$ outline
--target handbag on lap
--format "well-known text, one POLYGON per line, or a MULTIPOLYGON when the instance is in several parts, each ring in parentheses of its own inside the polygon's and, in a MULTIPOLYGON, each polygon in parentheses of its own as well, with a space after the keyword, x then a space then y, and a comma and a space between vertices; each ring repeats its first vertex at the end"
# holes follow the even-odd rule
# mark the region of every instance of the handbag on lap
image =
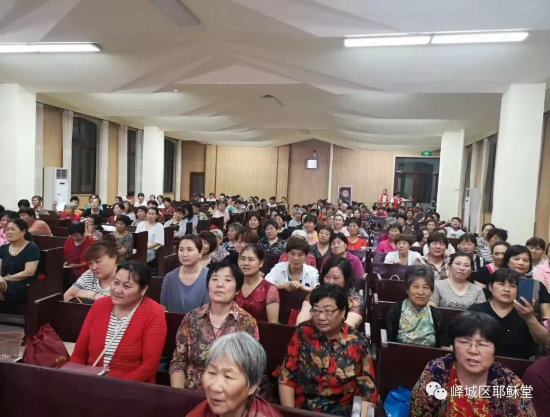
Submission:
POLYGON ((69 354, 63 342, 50 325, 47 324, 42 326, 37 334, 27 339, 26 346, 23 359, 24 363, 29 364, 59 369, 69 361, 69 354))

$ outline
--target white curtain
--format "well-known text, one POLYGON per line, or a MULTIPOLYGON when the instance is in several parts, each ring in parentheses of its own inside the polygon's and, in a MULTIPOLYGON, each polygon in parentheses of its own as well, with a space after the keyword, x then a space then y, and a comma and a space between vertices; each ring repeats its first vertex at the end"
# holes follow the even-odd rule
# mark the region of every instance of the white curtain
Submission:
POLYGON ((66 110, 64 110, 62 116, 62 124, 63 146, 63 168, 68 169, 68 175, 67 179, 69 187, 69 196, 71 193, 72 184, 71 179, 72 157, 72 146, 73 124, 74 112, 66 110))
POLYGON ((100 123, 99 147, 98 168, 97 173, 99 195, 103 203, 113 203, 107 201, 108 195, 108 174, 109 166, 108 168, 109 150, 109 122, 104 120, 100 123))
POLYGON ((181 199, 181 189, 182 167, 182 153, 183 141, 179 140, 176 143, 176 156, 175 154, 176 161, 175 168, 176 166, 175 173, 176 177, 175 186, 175 200, 180 201, 181 199))
POLYGON ((43 127, 44 111, 42 103, 36 103, 36 126, 35 169, 35 194, 42 196, 43 184, 43 162, 42 158, 43 150, 43 127))
POLYGON ((128 126, 119 126, 118 137, 118 178, 117 195, 123 197, 125 200, 128 190, 128 180, 127 176, 128 164, 128 126))
POLYGON ((138 130, 136 137, 136 157, 135 166, 136 170, 135 177, 135 191, 136 197, 135 201, 137 201, 137 194, 142 192, 142 183, 143 161, 143 130, 138 130))

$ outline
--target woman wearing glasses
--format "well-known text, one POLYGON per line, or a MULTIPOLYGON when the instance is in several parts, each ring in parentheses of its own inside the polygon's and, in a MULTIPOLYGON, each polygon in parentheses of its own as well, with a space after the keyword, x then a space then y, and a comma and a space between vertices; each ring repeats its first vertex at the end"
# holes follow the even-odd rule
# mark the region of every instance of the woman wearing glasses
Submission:
POLYGON ((436 416, 493 416, 497 415, 521 417, 536 416, 531 398, 524 398, 522 380, 510 370, 494 360, 500 337, 499 323, 492 317, 483 313, 469 311, 460 314, 452 321, 450 332, 454 352, 444 357, 429 362, 413 388, 409 416, 413 417, 436 416), (518 393, 517 395, 498 394, 502 392, 503 386, 507 392, 511 390, 518 393), (469 392, 471 397, 466 396, 469 392))
POLYGON ((359 396, 363 399, 362 409, 374 408, 377 401, 373 361, 368 351, 369 347, 365 336, 352 328, 345 322, 349 307, 347 294, 341 286, 328 284, 317 287, 311 293, 310 299, 312 319, 299 325, 292 338, 282 365, 275 374, 279 379, 279 392, 281 405, 334 415, 351 415, 354 396, 359 396))

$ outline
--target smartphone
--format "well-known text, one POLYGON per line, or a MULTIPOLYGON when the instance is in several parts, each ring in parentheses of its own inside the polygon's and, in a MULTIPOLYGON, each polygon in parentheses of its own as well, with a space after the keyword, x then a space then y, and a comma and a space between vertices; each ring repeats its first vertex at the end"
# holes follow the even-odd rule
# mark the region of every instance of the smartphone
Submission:
POLYGON ((520 297, 522 297, 529 301, 529 303, 532 303, 533 295, 534 283, 534 279, 524 278, 520 278, 518 287, 517 300, 521 305, 525 305, 520 297))

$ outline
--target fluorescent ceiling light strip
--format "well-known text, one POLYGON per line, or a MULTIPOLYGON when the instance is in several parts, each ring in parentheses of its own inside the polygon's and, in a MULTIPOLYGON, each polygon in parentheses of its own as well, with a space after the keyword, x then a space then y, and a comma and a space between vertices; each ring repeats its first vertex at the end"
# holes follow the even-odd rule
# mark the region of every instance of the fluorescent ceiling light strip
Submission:
POLYGON ((422 35, 418 36, 390 36, 376 37, 354 38, 347 38, 344 42, 346 47, 363 47, 386 46, 418 45, 424 45, 429 44, 432 36, 426 35, 422 35))
POLYGON ((90 43, 36 43, 34 44, 0 44, 0 53, 52 53, 75 52, 99 52, 100 50, 97 45, 90 43))
POLYGON ((513 42, 520 42, 526 39, 529 35, 529 33, 524 31, 518 32, 501 32, 479 33, 467 33, 445 34, 433 34, 432 44, 454 44, 477 43, 513 42))

